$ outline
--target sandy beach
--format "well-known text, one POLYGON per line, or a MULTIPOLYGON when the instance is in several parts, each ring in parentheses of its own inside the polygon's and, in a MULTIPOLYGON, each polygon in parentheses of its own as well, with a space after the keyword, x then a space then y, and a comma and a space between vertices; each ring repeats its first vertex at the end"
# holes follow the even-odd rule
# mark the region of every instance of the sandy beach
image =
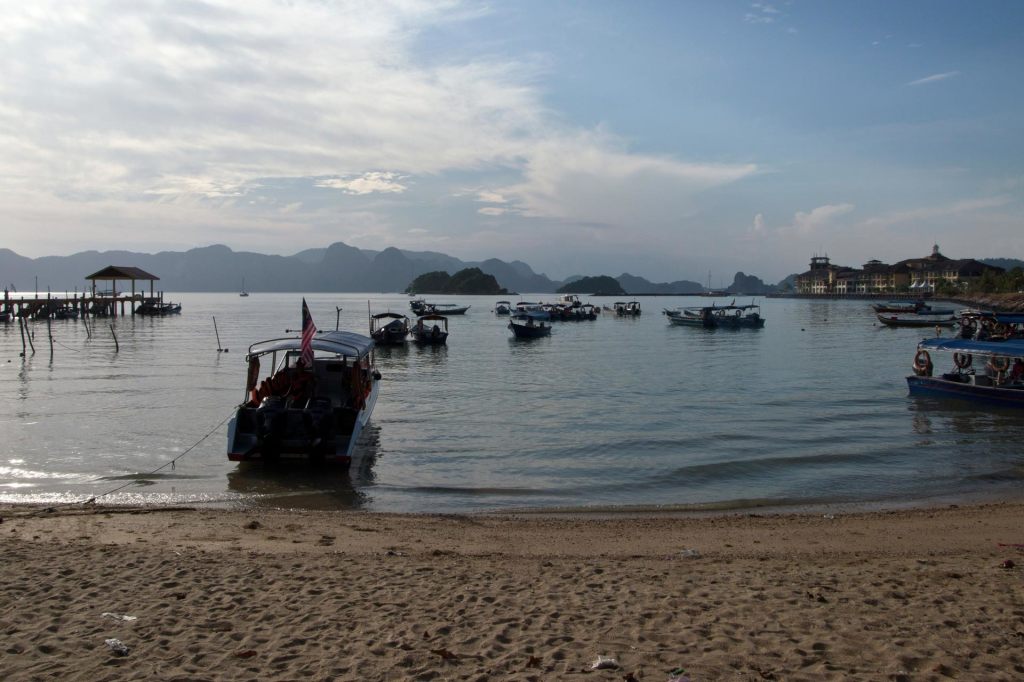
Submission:
POLYGON ((891 512, 694 517, 652 514, 457 516, 190 509, 2 508, 0 529, 3 570, 0 617, 4 638, 0 677, 7 680, 659 680, 1012 680, 1024 678, 1024 554, 1024 504, 997 504, 891 512), (591 670, 599 656, 614 659, 614 667, 591 670))

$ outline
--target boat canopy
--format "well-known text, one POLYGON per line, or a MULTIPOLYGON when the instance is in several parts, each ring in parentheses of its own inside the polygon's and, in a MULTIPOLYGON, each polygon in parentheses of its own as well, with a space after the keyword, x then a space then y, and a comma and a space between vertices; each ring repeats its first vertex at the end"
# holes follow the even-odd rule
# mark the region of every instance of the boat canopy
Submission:
POLYGON ((960 316, 971 318, 989 319, 1004 324, 1024 324, 1024 313, 1011 313, 984 311, 963 311, 960 316))
POLYGON ((385 319, 397 319, 395 320, 407 319, 405 315, 400 314, 392 312, 385 312, 381 313, 375 314, 371 317, 376 320, 385 319))
MULTIPOLYGON (((317 334, 313 339, 311 344, 314 351, 319 351, 357 358, 361 358, 369 354, 375 345, 371 338, 353 332, 341 331, 330 331, 317 334)), ((301 336, 296 336, 259 342, 250 346, 247 358, 251 358, 273 352, 301 349, 301 336)))
POLYGON ((922 340, 918 345, 918 350, 939 351, 988 356, 1024 357, 1024 340, 1014 339, 1003 341, 982 341, 966 339, 946 338, 935 338, 922 340))
POLYGON ((436 314, 427 314, 429 315, 419 316, 418 321, 440 320, 447 321, 447 318, 444 316, 436 314))

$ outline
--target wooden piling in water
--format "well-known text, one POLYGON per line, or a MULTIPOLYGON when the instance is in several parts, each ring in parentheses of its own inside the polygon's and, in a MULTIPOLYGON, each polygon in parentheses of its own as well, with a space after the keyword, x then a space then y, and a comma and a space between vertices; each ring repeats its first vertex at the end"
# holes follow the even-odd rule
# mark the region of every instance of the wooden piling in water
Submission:
POLYGON ((112 333, 113 338, 115 342, 115 352, 119 352, 119 345, 113 325, 108 323, 108 325, 112 333))

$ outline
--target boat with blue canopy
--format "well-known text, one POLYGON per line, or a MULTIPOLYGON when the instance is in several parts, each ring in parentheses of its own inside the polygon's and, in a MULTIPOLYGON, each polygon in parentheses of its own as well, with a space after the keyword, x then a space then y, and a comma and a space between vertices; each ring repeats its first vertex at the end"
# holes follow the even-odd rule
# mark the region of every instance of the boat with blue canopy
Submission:
POLYGON ((370 338, 353 332, 331 331, 315 334, 311 342, 313 358, 311 367, 302 362, 302 335, 257 342, 250 346, 246 359, 248 367, 244 401, 237 408, 228 426, 228 459, 239 462, 274 462, 286 460, 303 460, 350 466, 359 436, 369 419, 377 399, 380 376, 373 364, 374 341, 370 338), (261 380, 261 366, 266 362, 267 373, 261 380))
POLYGON ((1024 407, 1024 339, 993 341, 953 338, 933 338, 923 340, 918 344, 913 364, 913 374, 906 378, 911 395, 962 399, 975 402, 1017 407, 1024 407), (951 353, 953 366, 950 371, 936 375, 931 357, 933 353, 951 353))

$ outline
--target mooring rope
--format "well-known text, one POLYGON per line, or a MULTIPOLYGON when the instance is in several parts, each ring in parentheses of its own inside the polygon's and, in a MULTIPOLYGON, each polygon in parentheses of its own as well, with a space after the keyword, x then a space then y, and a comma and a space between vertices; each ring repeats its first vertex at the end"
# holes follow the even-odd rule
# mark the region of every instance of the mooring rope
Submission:
MULTIPOLYGON (((149 476, 157 473, 169 466, 173 470, 177 461, 185 456, 212 435, 234 414, 234 409, 217 424, 217 425, 196 442, 180 454, 157 468, 147 473, 137 475, 142 477, 149 476)), ((84 504, 94 504, 98 498, 110 495, 130 486, 137 484, 137 480, 132 480, 105 492, 94 496, 85 501, 84 504)))

